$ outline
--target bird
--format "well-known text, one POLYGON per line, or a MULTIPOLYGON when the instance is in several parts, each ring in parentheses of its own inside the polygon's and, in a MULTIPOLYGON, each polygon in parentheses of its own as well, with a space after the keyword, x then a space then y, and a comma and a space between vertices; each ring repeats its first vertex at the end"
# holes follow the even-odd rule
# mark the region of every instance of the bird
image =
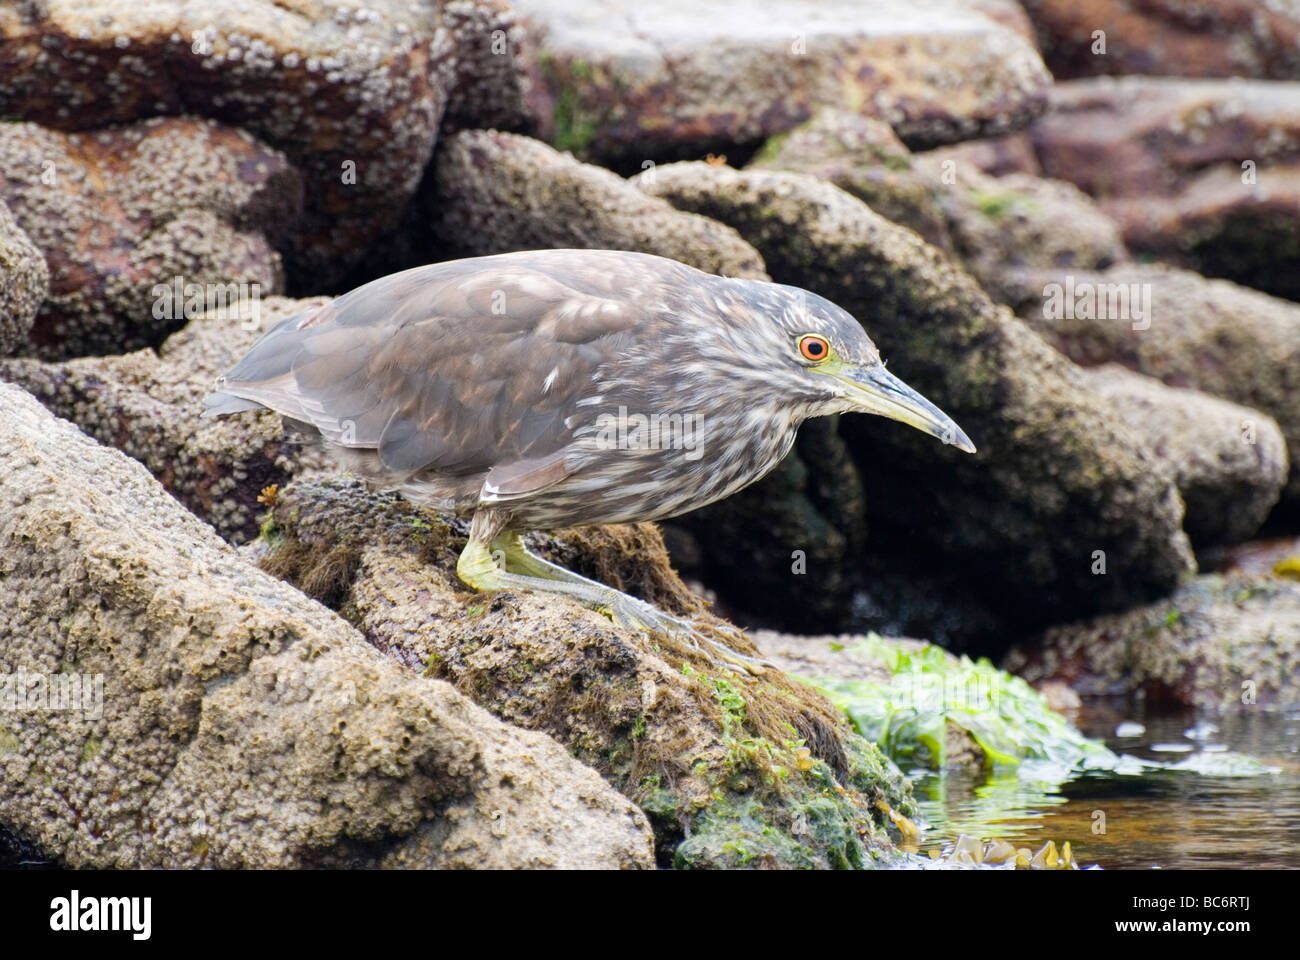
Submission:
POLYGON ((205 396, 205 418, 268 408, 280 415, 286 427, 324 443, 338 464, 376 490, 391 491, 439 513, 470 517, 468 539, 455 566, 459 579, 476 591, 516 590, 569 598, 602 612, 623 628, 698 637, 690 623, 530 552, 520 537, 529 531, 672 518, 729 496, 767 474, 788 454, 805 419, 861 411, 900 421, 972 454, 975 445, 947 414, 887 370, 875 345, 853 315, 816 293, 782 283, 713 275, 672 259, 639 252, 586 249, 523 250, 429 264, 375 279, 323 305, 288 316, 271 326, 205 396))

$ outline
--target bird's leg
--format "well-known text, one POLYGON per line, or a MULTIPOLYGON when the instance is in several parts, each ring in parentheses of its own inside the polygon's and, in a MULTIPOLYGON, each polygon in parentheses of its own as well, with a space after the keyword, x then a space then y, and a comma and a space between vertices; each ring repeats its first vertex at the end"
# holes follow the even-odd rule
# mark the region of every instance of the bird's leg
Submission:
POLYGON ((505 531, 495 537, 490 544, 490 551, 496 564, 501 581, 516 588, 574 598, 605 612, 616 624, 632 629, 692 635, 694 631, 689 622, 660 612, 652 605, 599 582, 587 578, 529 552, 516 532, 505 531))
POLYGON ((688 621, 663 613, 647 602, 580 575, 528 552, 516 532, 504 531, 487 540, 472 535, 457 563, 458 577, 477 590, 513 589, 571 598, 603 612, 619 626, 644 632, 659 632, 684 638, 702 654, 697 639, 704 639, 720 658, 752 672, 761 672, 762 664, 753 658, 738 653, 701 635, 688 621))
MULTIPOLYGON (((480 592, 511 589, 570 597, 598 607, 606 606, 611 588, 579 576, 559 567, 554 567, 568 576, 562 579, 550 573, 534 572, 521 573, 518 568, 511 570, 507 552, 496 539, 488 542, 471 538, 458 559, 457 572, 462 581, 480 592)), ((531 557, 539 563, 546 563, 539 558, 531 557)))

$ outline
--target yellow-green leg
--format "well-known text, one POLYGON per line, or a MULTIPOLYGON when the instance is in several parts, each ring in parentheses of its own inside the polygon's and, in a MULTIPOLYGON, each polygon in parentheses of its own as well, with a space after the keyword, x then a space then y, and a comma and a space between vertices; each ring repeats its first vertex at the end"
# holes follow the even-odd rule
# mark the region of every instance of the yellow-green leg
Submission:
POLYGON ((688 622, 662 613, 646 602, 561 567, 529 552, 514 531, 499 533, 490 543, 471 538, 458 560, 457 574, 464 583, 481 591, 512 589, 571 598, 600 610, 621 626, 644 631, 672 633, 694 633, 688 622))
MULTIPOLYGON (((516 532, 503 531, 488 539, 472 536, 458 559, 457 572, 461 580, 476 590, 487 591, 511 589, 570 598, 599 610, 620 626, 645 632, 657 632, 685 637, 698 649, 699 634, 688 621, 661 612, 649 603, 573 572, 528 552, 516 532)), ((748 670, 761 669, 762 664, 712 641, 706 640, 725 660, 743 665, 748 670)))

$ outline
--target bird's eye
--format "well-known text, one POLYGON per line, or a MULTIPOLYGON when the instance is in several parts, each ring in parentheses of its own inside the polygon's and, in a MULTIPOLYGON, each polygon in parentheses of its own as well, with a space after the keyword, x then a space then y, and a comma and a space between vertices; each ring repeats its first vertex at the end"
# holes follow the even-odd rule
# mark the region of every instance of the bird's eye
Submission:
POLYGON ((806 359, 816 363, 824 360, 830 355, 830 349, 828 341, 822 337, 810 334, 800 338, 798 344, 801 355, 806 359))

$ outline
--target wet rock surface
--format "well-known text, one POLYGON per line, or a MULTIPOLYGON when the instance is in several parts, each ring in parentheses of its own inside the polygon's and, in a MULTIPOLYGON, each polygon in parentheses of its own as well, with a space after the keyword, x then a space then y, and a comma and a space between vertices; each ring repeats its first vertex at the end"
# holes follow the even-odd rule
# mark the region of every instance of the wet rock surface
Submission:
POLYGON ((70 867, 642 867, 652 865, 650 831, 641 812, 546 736, 505 726, 442 682, 418 676, 379 654, 350 626, 319 604, 244 562, 205 525, 178 506, 139 464, 90 440, 12 385, 2 384, 0 446, 7 466, 0 483, 5 508, 0 523, 0 633, 5 673, 102 677, 99 710, 6 710, 0 748, 4 754, 0 817, 70 867))
POLYGON ((30 123, 0 123, 0 196, 49 264, 49 290, 30 335, 30 351, 47 358, 119 352, 156 344, 184 324, 195 284, 204 308, 219 294, 223 306, 283 291, 283 271, 277 245, 285 242, 302 206, 300 178, 282 154, 257 142, 246 132, 210 122, 188 119, 162 119, 90 133, 63 133, 30 123))
POLYGON ((1140 693, 1153 703, 1174 703, 1209 708, 1226 708, 1244 704, 1278 707, 1297 703, 1297 673, 1300 669, 1300 582, 1254 574, 1189 577, 1169 598, 1125 612, 1049 629, 1032 645, 1009 653, 1003 665, 1033 682, 1049 679, 1063 680, 1082 693, 1112 695, 1140 693))

